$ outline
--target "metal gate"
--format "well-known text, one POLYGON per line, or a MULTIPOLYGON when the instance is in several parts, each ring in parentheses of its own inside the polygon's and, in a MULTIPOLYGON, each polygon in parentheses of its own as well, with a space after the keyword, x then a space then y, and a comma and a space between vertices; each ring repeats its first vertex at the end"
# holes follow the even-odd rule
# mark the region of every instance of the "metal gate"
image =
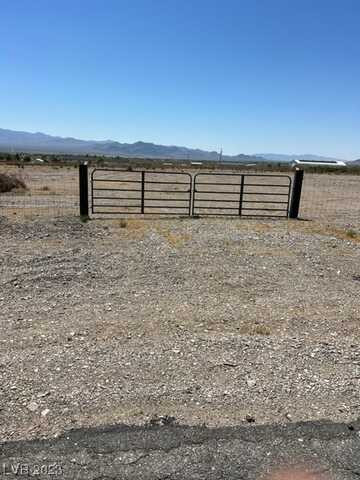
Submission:
POLYGON ((248 217, 252 216, 273 217, 288 217, 291 188, 291 179, 288 175, 244 174, 222 173, 199 173, 194 176, 192 216, 214 215, 219 216, 237 216, 248 217))
POLYGON ((93 215, 99 214, 103 215, 131 214, 182 215, 190 216, 191 212, 192 178, 190 174, 186 173, 156 171, 127 171, 115 169, 101 169, 95 168, 91 174, 91 211, 93 215))

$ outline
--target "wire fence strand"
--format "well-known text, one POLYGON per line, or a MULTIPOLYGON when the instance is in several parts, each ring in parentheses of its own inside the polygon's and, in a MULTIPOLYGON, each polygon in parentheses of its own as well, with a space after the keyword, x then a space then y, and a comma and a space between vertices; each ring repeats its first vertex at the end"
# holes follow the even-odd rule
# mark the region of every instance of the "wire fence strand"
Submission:
POLYGON ((301 199, 300 212, 300 216, 305 219, 314 220, 342 227, 360 227, 360 176, 354 175, 322 174, 308 174, 305 172, 301 199))
POLYGON ((73 215, 78 213, 79 209, 79 193, 78 166, 72 166, 28 165, 21 166, 13 165, 0 165, 0 174, 12 175, 22 181, 25 185, 27 189, 17 189, 7 192, 0 193, 0 215, 7 216, 12 216, 33 217, 40 216, 55 217, 73 215))

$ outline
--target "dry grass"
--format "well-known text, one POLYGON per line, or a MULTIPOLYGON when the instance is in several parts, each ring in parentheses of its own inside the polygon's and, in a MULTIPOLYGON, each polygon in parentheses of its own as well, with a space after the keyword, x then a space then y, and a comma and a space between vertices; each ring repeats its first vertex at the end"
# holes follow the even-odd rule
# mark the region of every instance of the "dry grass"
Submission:
POLYGON ((240 333, 246 335, 254 335, 252 336, 260 335, 267 336, 271 335, 271 331, 270 327, 264 324, 259 324, 250 326, 244 326, 240 328, 240 333))
POLYGON ((130 219, 126 219, 127 225, 126 230, 126 234, 127 234, 129 238, 138 239, 139 239, 143 238, 145 234, 148 230, 150 225, 143 219, 140 219, 132 218, 130 219))
POLYGON ((141 218, 122 218, 119 220, 112 220, 110 223, 112 231, 122 236, 125 234, 127 238, 138 240, 142 239, 149 231, 156 231, 161 237, 165 239, 170 246, 174 248, 181 248, 185 243, 191 239, 191 235, 184 233, 179 233, 175 231, 168 226, 163 224, 162 220, 155 220, 150 223, 148 220, 141 218))
POLYGON ((360 244, 360 236, 357 231, 352 228, 346 227, 347 228, 342 228, 332 225, 327 225, 322 223, 316 222, 307 222, 287 221, 288 231, 298 231, 305 232, 311 234, 315 234, 327 236, 331 237, 335 237, 342 240, 349 240, 360 244))
MULTIPOLYGON (((114 219, 108 220, 106 224, 112 236, 113 235, 120 238, 124 238, 124 236, 129 239, 136 240, 141 240, 149 230, 151 226, 149 222, 141 218, 121 218, 116 220, 114 219)), ((93 220, 91 221, 102 223, 104 220, 93 220)), ((104 243, 104 240, 101 241, 104 243)))
POLYGON ((169 245, 175 248, 180 248, 183 244, 191 239, 191 236, 188 234, 182 234, 169 231, 165 231, 160 229, 159 233, 161 234, 163 238, 165 238, 169 245))

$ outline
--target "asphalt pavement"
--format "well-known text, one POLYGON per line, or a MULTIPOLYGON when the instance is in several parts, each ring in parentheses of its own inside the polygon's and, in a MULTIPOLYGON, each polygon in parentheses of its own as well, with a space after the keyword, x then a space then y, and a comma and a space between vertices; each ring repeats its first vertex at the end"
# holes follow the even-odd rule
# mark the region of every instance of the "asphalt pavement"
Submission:
POLYGON ((292 465, 308 469, 327 479, 360 479, 360 421, 350 424, 339 424, 324 422, 290 423, 286 425, 260 425, 252 424, 234 427, 214 429, 203 427, 180 426, 172 424, 151 425, 144 427, 119 425, 100 428, 73 430, 55 439, 12 442, 0 444, 0 477, 9 479, 25 477, 100 480, 130 479, 137 480, 179 480, 260 479, 267 478, 270 472, 292 465))

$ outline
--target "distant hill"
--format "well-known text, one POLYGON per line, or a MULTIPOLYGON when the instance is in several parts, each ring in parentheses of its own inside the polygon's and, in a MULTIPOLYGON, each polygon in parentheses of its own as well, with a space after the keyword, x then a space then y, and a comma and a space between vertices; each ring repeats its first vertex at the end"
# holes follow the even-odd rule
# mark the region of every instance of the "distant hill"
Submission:
POLYGON ((353 164, 360 165, 360 159, 358 159, 352 162, 350 163, 353 164))
POLYGON ((320 156, 312 154, 295 154, 291 155, 271 153, 256 153, 255 155, 263 158, 267 160, 278 162, 291 162, 296 159, 308 160, 321 161, 327 161, 342 160, 337 158, 320 156))
MULTIPOLYGON (((49 153, 88 154, 116 156, 157 158, 201 160, 218 160, 219 156, 218 152, 214 151, 207 151, 199 149, 194 149, 178 146, 167 146, 144 142, 139 141, 131 144, 108 140, 104 141, 82 140, 70 137, 65 138, 63 137, 53 136, 38 132, 34 133, 15 131, 0 128, 0 151, 49 153)), ((243 162, 250 163, 263 161, 263 159, 252 155, 239 154, 234 156, 227 156, 225 155, 221 158, 225 161, 243 162)))

